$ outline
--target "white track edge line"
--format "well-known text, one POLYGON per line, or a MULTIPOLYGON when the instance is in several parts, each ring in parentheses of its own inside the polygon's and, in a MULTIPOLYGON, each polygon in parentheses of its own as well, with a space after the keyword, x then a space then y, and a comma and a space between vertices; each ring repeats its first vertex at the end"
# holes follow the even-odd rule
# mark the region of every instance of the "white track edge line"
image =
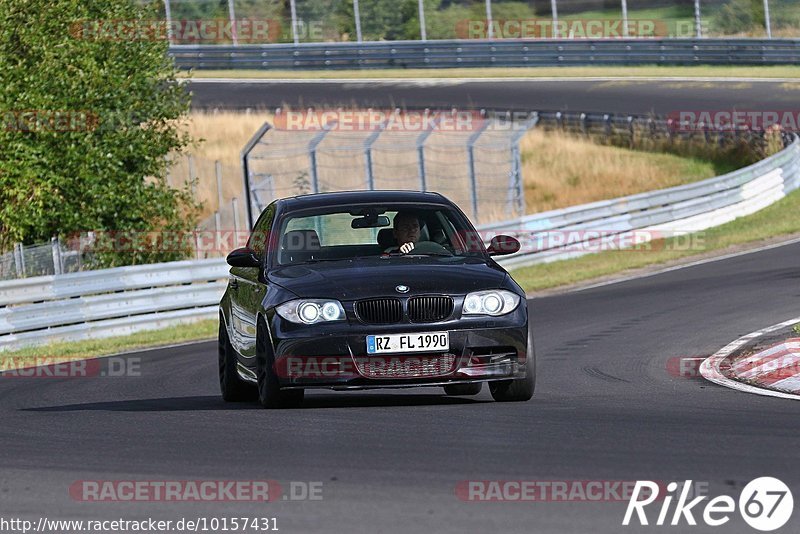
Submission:
POLYGON ((407 83, 430 84, 493 83, 546 82, 616 82, 626 81, 658 82, 741 83, 789 83, 800 82, 800 78, 778 78, 716 77, 644 76, 639 77, 633 76, 597 76, 593 77, 567 76, 562 77, 551 76, 547 77, 459 78, 429 77, 409 78, 180 78, 179 82, 206 83, 249 83, 253 84, 262 83, 287 84, 317 84, 334 83, 338 84, 377 83, 407 83))

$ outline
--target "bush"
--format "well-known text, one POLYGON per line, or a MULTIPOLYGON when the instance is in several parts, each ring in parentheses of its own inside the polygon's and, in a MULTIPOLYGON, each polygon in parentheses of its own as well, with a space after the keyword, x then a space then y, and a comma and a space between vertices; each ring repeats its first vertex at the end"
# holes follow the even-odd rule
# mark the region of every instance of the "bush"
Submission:
POLYGON ((754 31, 763 31, 765 24, 765 19, 763 7, 763 0, 732 0, 731 2, 721 7, 713 19, 715 33, 720 33, 726 35, 745 33, 749 33, 754 31))
MULTIPOLYGON (((130 0, 0 0, 0 83, 0 109, 5 127, 0 128, 0 250, 8 250, 14 242, 31 243, 49 241, 50 236, 74 234, 85 231, 168 232, 192 229, 198 213, 188 190, 174 191, 165 182, 168 153, 181 151, 190 141, 180 122, 190 106, 188 94, 175 80, 176 71, 166 54, 167 42, 162 39, 103 38, 83 31, 94 27, 89 21, 145 21, 157 18, 155 12, 130 0), (31 113, 40 119, 67 118, 69 123, 30 123, 31 113)), ((143 250, 103 255, 104 265, 165 261, 184 257, 187 251, 162 252, 143 250)))

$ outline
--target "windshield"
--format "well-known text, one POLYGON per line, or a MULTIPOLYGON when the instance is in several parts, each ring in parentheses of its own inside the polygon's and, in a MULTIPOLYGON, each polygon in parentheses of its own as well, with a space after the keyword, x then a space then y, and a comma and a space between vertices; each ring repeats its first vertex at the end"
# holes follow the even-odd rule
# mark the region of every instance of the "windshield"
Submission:
POLYGON ((483 244, 469 224, 461 214, 450 208, 439 206, 426 207, 386 206, 348 206, 299 212, 283 219, 281 226, 277 263, 281 265, 362 258, 383 258, 429 256, 481 256, 485 253, 483 244))

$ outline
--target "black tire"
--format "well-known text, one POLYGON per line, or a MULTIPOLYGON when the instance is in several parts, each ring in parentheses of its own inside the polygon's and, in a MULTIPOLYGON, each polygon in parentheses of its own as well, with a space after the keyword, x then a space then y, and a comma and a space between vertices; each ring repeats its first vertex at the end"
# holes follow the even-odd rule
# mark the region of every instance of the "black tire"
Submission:
POLYGON ((526 360, 526 372, 525 377, 521 379, 502 381, 490 382, 490 392, 495 401, 502 402, 522 402, 530 400, 534 394, 536 377, 536 361, 535 352, 532 335, 529 329, 528 338, 528 352, 526 360))
POLYGON ((239 377, 236 367, 236 355, 234 350, 230 343, 223 320, 220 318, 219 332, 218 337, 218 358, 220 390, 224 401, 229 402, 242 402, 255 400, 256 396, 256 388, 252 385, 245 382, 239 377))
POLYGON ((452 384, 444 386, 445 393, 449 396, 470 396, 479 394, 482 389, 482 383, 470 383, 468 384, 452 384))
POLYGON ((281 390, 278 377, 275 371, 274 359, 268 331, 260 319, 257 328, 256 350, 258 399, 262 407, 271 409, 296 407, 303 403, 304 396, 304 390, 281 390))

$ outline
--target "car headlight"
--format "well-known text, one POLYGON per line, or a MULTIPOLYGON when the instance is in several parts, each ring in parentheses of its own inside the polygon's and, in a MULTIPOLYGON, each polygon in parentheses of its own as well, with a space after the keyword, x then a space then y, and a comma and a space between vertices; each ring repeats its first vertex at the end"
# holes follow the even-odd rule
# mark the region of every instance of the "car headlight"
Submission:
POLYGON ((498 316, 510 313, 519 305, 520 297, 516 294, 510 291, 504 290, 487 290, 468 293, 465 299, 462 310, 462 315, 483 315, 498 316))
POLYGON ((342 306, 340 302, 335 300, 315 299, 300 299, 289 301, 278 306, 276 310, 279 316, 291 322, 301 324, 313 324, 321 322, 326 322, 342 320, 346 317, 342 306))

